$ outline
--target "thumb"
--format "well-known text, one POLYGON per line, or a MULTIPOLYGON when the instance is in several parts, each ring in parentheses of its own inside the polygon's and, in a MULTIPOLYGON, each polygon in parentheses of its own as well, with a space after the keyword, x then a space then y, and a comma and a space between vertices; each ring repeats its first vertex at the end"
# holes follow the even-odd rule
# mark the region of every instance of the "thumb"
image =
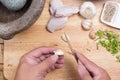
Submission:
POLYGON ((86 68, 81 64, 79 64, 78 67, 78 71, 80 80, 92 80, 92 78, 86 68))
POLYGON ((57 55, 53 55, 49 57, 39 64, 38 67, 40 70, 41 71, 45 72, 46 71, 52 67, 57 61, 58 60, 58 56, 57 55))

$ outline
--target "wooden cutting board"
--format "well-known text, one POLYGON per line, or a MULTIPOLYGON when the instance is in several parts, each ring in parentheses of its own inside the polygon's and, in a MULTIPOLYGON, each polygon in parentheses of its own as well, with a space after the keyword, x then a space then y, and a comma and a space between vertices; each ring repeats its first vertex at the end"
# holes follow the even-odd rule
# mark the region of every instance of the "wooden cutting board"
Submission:
MULTIPOLYGON (((112 79, 113 80, 119 80, 120 78, 120 63, 118 63, 115 61, 115 57, 113 56, 103 48, 101 46, 98 51, 96 48, 96 45, 94 41, 90 39, 89 38, 88 33, 89 35, 89 31, 83 31, 81 27, 81 21, 83 18, 78 14, 79 15, 74 15, 70 17, 68 23, 66 24, 64 29, 57 31, 53 33, 49 33, 46 29, 46 26, 50 18, 49 11, 49 4, 50 0, 46 0, 46 3, 43 11, 42 14, 35 24, 32 27, 25 31, 17 35, 12 39, 4 42, 4 74, 5 78, 9 80, 13 80, 19 61, 22 55, 26 54, 26 53, 35 48, 37 48, 41 46, 51 46, 55 47, 60 48, 68 52, 70 51, 66 43, 64 43, 61 39, 61 35, 63 34, 64 30, 70 37, 72 45, 74 48, 75 49, 82 53, 92 61, 96 63, 98 65, 102 67, 107 70, 107 71, 110 75, 112 79)), ((52 72, 47 75, 46 80, 78 80, 77 66, 73 57, 67 53, 65 55, 65 66, 61 69, 56 70, 52 72)), ((103 6, 103 4, 108 0, 90 0, 94 2, 97 7, 98 14, 92 19, 93 23, 94 23, 94 27, 99 28, 105 29, 109 29, 114 31, 120 33, 120 31, 112 28, 100 23, 99 19, 103 6)), ((85 0, 61 0, 63 1, 65 5, 71 5, 80 6, 85 0)), ((118 1, 120 2, 119 0, 115 0, 118 1)))

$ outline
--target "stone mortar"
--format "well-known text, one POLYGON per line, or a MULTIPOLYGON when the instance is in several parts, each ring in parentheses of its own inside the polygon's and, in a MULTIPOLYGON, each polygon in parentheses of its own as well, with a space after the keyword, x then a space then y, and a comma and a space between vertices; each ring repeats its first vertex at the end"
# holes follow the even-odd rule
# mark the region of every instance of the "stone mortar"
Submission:
POLYGON ((17 11, 18 12, 11 11, 6 8, 0 3, 0 38, 2 38, 6 40, 13 38, 16 34, 21 32, 27 29, 33 24, 34 24, 34 23, 39 17, 44 7, 45 1, 46 0, 28 0, 26 4, 21 10, 17 11))

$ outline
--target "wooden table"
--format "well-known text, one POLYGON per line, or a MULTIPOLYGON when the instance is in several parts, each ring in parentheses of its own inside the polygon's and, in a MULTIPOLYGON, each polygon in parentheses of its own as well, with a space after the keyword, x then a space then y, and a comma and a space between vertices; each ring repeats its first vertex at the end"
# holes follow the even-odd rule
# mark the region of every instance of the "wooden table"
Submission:
POLYGON ((2 49, 3 45, 3 41, 4 40, 0 39, 0 80, 4 80, 3 77, 3 54, 2 49))
POLYGON ((2 66, 1 63, 3 63, 2 60, 3 62, 2 57, 2 53, 1 49, 1 45, 0 43, 0 72, 2 70, 2 66))
MULTIPOLYGON (((46 30, 46 26, 50 18, 49 11, 49 1, 51 0, 46 0, 46 3, 43 11, 42 14, 35 24, 32 27, 25 31, 17 35, 12 39, 4 42, 4 76, 9 80, 13 80, 15 75, 16 69, 18 65, 20 57, 31 50, 38 47, 43 46, 51 46, 63 49, 64 50, 67 52, 70 51, 66 43, 65 43, 61 40, 61 36, 64 30, 69 36, 70 36, 72 45, 74 48, 82 53, 87 57, 98 65, 102 67, 107 70, 107 71, 110 75, 112 79, 113 80, 120 80, 120 63, 118 63, 115 61, 115 57, 113 56, 103 48, 101 46, 98 51, 96 48, 96 45, 94 41, 90 39, 89 38, 88 33, 89 35, 89 31, 83 31, 81 27, 81 20, 83 19, 79 14, 77 15, 72 16, 69 18, 69 22, 65 25, 65 28, 59 31, 53 32, 55 33, 50 33, 46 30), (89 49, 90 51, 87 50, 89 49)), ((65 56, 65 65, 62 69, 56 70, 47 75, 46 80, 76 80, 78 79, 77 66, 73 57, 70 55, 66 53, 65 56)), ((119 30, 115 29, 112 28, 100 23, 99 19, 103 5, 106 0, 93 0, 93 1, 97 7, 98 13, 92 20, 94 24, 94 27, 98 28, 109 29, 120 33, 119 30)), ((80 6, 85 0, 61 0, 63 1, 65 5, 73 5, 80 6)), ((120 2, 119 0, 115 0, 118 1, 120 2)))

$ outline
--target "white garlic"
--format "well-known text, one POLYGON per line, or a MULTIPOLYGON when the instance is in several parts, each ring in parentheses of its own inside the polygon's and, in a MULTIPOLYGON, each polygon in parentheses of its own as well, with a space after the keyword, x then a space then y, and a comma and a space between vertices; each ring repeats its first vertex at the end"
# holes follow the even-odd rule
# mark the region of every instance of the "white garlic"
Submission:
POLYGON ((64 6, 61 0, 51 0, 50 5, 50 9, 51 15, 54 15, 56 10, 57 9, 64 6))
POLYGON ((47 26, 48 31, 53 32, 57 30, 62 29, 64 27, 68 20, 68 17, 57 18, 53 17, 52 17, 49 22, 47 26))
POLYGON ((55 17, 66 17, 71 16, 78 13, 79 11, 79 7, 73 6, 64 6, 62 7, 57 9, 55 15, 55 17))
POLYGON ((60 55, 64 55, 64 53, 61 49, 57 49, 59 50, 54 51, 54 54, 59 56, 60 55))
POLYGON ((69 37, 66 33, 66 37, 64 33, 61 37, 61 39, 65 42, 66 42, 71 39, 69 37), (67 36, 68 40, 66 38, 67 36))
POLYGON ((89 20, 82 20, 81 24, 83 29, 86 30, 90 30, 92 27, 92 22, 89 20))
POLYGON ((85 18, 89 19, 94 17, 96 15, 97 11, 96 6, 91 2, 84 2, 81 6, 80 10, 80 14, 85 18))

